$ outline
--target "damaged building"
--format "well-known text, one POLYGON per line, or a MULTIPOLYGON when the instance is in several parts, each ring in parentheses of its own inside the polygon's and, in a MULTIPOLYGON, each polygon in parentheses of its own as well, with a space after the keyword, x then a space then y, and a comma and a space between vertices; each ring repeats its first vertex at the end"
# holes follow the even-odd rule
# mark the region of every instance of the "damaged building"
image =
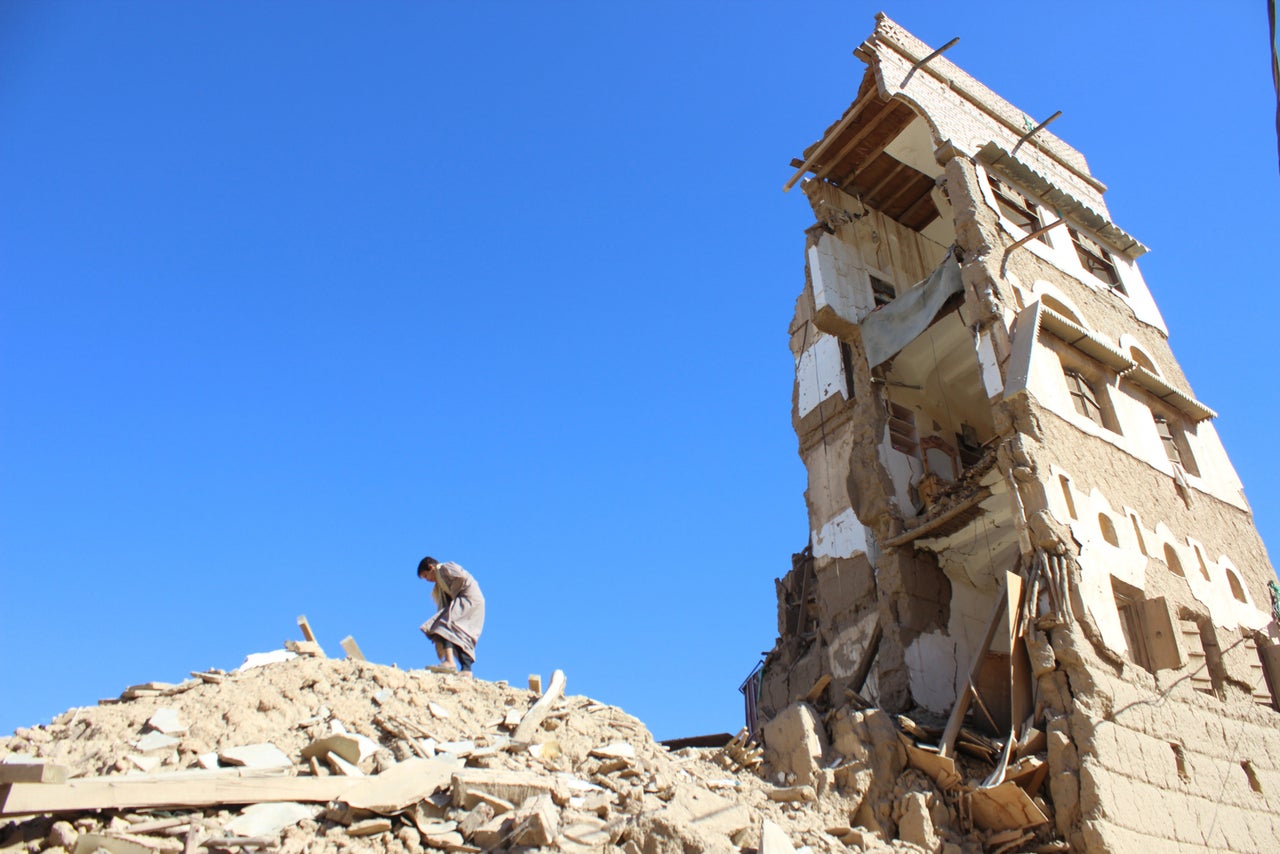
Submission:
POLYGON ((784 743, 806 727, 814 765, 791 773, 828 773, 866 800, 854 823, 892 840, 903 817, 875 804, 875 791, 895 784, 867 774, 915 768, 928 775, 953 820, 1002 831, 1026 850, 1273 850, 1280 839, 1280 650, 1272 596, 1276 578, 1235 472, 1213 427, 1214 412, 1194 395, 1170 348, 1168 330, 1137 265, 1146 248, 1114 222, 1082 155, 882 14, 855 55, 868 66, 849 109, 791 165, 816 218, 806 233, 806 277, 789 331, 796 368, 792 416, 807 474, 808 544, 777 583, 779 640, 744 687, 750 716, 777 768, 789 768, 784 743), (891 718, 902 746, 897 760, 859 765, 856 737, 875 715, 891 718), (1016 816, 992 826, 977 813, 983 799, 1016 816))

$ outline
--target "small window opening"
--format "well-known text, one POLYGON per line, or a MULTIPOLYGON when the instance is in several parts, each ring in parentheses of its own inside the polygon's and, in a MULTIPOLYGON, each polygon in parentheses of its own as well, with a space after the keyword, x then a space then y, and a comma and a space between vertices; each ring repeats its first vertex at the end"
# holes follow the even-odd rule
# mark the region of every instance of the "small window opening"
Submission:
POLYGON ((1239 602, 1247 604, 1248 600, 1240 580, 1232 569, 1226 568, 1226 574, 1233 597, 1239 602))
POLYGON ((1190 781, 1190 776, 1186 760, 1185 749, 1180 743, 1171 743, 1170 746, 1174 754, 1177 771, 1180 779, 1184 781, 1190 781))
MULTIPOLYGON (((1024 195, 994 176, 988 175, 989 182, 1000 213, 1007 220, 1029 234, 1041 228, 1044 224, 1041 219, 1037 205, 1024 195)), ((1046 234, 1039 234, 1036 239, 1045 244, 1049 243, 1046 234)))
POLYGON ((1074 520, 1078 518, 1071 490, 1069 479, 1064 475, 1060 475, 1059 478, 1060 487, 1064 498, 1069 516, 1074 520))
POLYGON ((1211 580, 1211 578, 1207 563, 1202 551, 1198 545, 1192 546, 1201 572, 1205 580, 1211 580))
POLYGON ((1064 374, 1070 396, 1077 412, 1100 426, 1105 426, 1101 407, 1094 387, 1077 371, 1066 369, 1064 374))
POLYGON ((1081 327, 1087 328, 1082 318, 1075 312, 1060 301, 1049 295, 1041 295, 1040 300, 1045 307, 1061 315, 1070 321, 1081 327))
POLYGON ((1158 376, 1159 374, 1152 360, 1142 350, 1135 346, 1129 347, 1129 353, 1134 362, 1151 373, 1158 376))
POLYGON ((1104 540, 1109 544, 1116 547, 1119 547, 1117 532, 1113 523, 1107 514, 1103 513, 1098 513, 1098 523, 1101 534, 1104 540))
POLYGON ((1250 761, 1246 760, 1240 763, 1252 791, 1260 795, 1264 794, 1259 778, 1250 761))
POLYGON ((897 296, 895 287, 891 284, 873 275, 869 277, 872 289, 875 306, 878 307, 886 305, 894 300, 897 296))
POLYGON ((1129 516, 1135 536, 1136 543, 1141 554, 1147 557, 1148 553, 1145 544, 1144 538, 1141 531, 1141 527, 1136 514, 1130 512, 1129 516))
POLYGON ((891 446, 902 453, 919 457, 919 445, 914 412, 909 408, 889 401, 889 426, 891 446))
POLYGON ((1094 240, 1069 226, 1068 231, 1074 245, 1081 264, 1084 269, 1120 293, 1127 295, 1127 291, 1122 284, 1116 268, 1109 252, 1094 240))
POLYGON ((1171 544, 1166 543, 1164 547, 1164 555, 1165 561, 1172 573, 1180 577, 1185 577, 1185 573, 1177 553, 1171 544))

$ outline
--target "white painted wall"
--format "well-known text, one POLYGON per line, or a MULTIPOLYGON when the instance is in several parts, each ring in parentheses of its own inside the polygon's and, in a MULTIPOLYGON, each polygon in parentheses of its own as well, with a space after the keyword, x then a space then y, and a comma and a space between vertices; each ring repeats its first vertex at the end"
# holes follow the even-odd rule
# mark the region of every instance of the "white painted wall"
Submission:
POLYGON ((822 234, 814 246, 808 248, 809 269, 816 312, 829 308, 839 317, 855 325, 875 307, 869 276, 855 248, 834 235, 822 234))
POLYGON ((852 508, 848 508, 827 522, 817 531, 813 533, 813 552, 816 557, 850 558, 857 553, 867 551, 870 534, 857 518, 852 508))
POLYGON ((817 339, 797 360, 798 408, 799 415, 802 419, 823 401, 837 393, 846 397, 846 386, 838 340, 833 336, 820 333, 817 339))

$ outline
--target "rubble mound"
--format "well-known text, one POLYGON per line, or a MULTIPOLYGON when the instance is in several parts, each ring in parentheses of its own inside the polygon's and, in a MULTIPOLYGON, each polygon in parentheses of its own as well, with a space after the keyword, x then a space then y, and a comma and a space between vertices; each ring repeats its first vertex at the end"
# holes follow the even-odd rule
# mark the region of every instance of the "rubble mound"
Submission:
POLYGON ((420 852, 540 848, 555 850, 724 851, 806 845, 822 851, 845 848, 826 828, 846 834, 851 805, 837 793, 773 786, 720 749, 693 748, 671 751, 655 742, 643 724, 616 708, 585 697, 563 695, 564 676, 558 672, 544 695, 505 684, 422 670, 408 671, 358 660, 299 656, 229 673, 211 671, 179 685, 152 683, 127 689, 120 699, 68 711, 44 726, 22 728, 0 742, 0 813, 0 850, 114 852, 239 850, 420 852), (774 842, 762 845, 762 827, 774 842))

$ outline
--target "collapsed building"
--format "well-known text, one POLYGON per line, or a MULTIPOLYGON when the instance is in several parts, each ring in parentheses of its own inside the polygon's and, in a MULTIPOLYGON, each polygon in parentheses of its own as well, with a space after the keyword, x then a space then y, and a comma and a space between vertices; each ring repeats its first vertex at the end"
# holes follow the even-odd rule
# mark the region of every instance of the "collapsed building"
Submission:
MULTIPOLYGON (((1274 602, 1276 578, 1235 472, 1213 427, 1214 412, 1194 396, 1170 348, 1168 329, 1135 261, 1147 249, 1113 222, 1085 157, 882 14, 873 33, 854 54, 868 66, 851 106, 793 165, 817 220, 806 232, 806 279, 788 332, 796 366, 792 416, 808 478, 809 543, 777 585, 779 640, 745 685, 749 716, 778 762, 777 722, 806 718, 830 768, 851 761, 836 748, 841 722, 869 708, 923 722, 908 741, 909 764, 926 771, 943 791, 987 789, 1004 782, 1018 757, 1039 753, 1047 770, 1018 780, 1029 801, 1021 826, 1045 822, 1059 845, 1075 850, 1272 850, 1280 836, 1280 651, 1274 602), (956 765, 961 731, 986 740, 991 776, 966 783, 956 765)), ((866 809, 859 821, 893 839, 891 819, 866 809)))

